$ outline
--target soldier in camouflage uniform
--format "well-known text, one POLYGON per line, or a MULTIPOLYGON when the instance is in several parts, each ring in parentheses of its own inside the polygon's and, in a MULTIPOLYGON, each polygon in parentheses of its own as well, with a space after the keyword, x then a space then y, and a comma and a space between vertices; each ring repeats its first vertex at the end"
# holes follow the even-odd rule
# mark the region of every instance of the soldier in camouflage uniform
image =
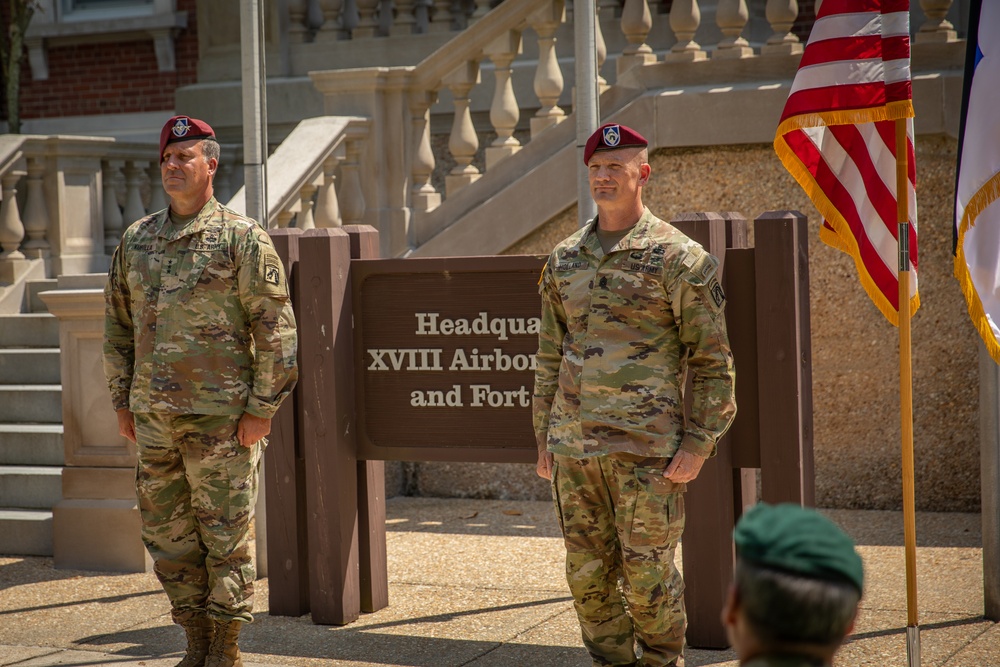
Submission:
POLYGON ((792 504, 770 505, 761 503, 748 512, 737 523, 734 535, 737 558, 735 574, 722 614, 723 624, 742 665, 746 667, 830 667, 837 650, 853 628, 863 590, 863 563, 851 539, 832 522, 814 510, 792 504))
POLYGON ((212 180, 218 165, 219 147, 211 127, 195 118, 172 117, 162 129, 160 144, 161 176, 171 206, 131 224, 114 254, 105 291, 106 305, 104 365, 121 434, 137 444, 138 459, 136 483, 144 542, 154 562, 154 570, 170 600, 173 620, 185 628, 189 649, 178 667, 229 667, 242 665, 237 642, 241 623, 252 621, 254 571, 248 541, 249 518, 257 496, 259 464, 273 415, 296 382, 296 330, 284 270, 267 233, 256 222, 223 206, 214 198, 212 180))
POLYGON ((716 273, 719 261, 673 227, 653 216, 641 203, 641 190, 650 176, 645 139, 627 126, 605 125, 591 137, 585 150, 591 193, 599 208, 597 218, 555 247, 541 276, 542 316, 533 401, 533 417, 538 446, 538 474, 550 480, 567 551, 566 569, 585 643, 595 665, 681 666, 686 623, 682 579, 674 564, 674 552, 684 527, 684 491, 735 416, 733 364, 723 314, 725 298, 716 273), (693 408, 685 426, 683 389, 686 373, 693 376, 693 408))

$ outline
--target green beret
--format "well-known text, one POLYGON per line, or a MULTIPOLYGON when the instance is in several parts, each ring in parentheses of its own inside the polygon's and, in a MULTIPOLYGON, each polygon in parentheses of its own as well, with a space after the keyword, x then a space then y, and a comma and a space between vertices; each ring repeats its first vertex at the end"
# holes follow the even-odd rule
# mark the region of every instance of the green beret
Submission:
POLYGON ((775 505, 760 503, 745 514, 738 523, 733 534, 738 557, 747 562, 810 578, 847 582, 863 592, 863 563, 851 539, 831 521, 816 511, 790 503, 775 505))

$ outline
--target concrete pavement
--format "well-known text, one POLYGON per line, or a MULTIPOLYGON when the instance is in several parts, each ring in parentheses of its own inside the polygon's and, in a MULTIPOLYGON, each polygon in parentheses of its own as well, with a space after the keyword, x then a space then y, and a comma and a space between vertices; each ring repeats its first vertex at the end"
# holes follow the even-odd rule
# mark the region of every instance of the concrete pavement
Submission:
MULTIPOLYGON (((256 622, 244 630, 241 645, 247 667, 294 665, 304 667, 589 667, 563 575, 563 548, 549 502, 400 498, 387 501, 390 606, 345 627, 317 626, 308 618, 271 617, 267 612, 267 579, 259 581, 256 622)), ((51 558, 0 557, 0 666, 35 667, 70 666, 173 667, 183 651, 183 632, 169 621, 169 605, 152 573, 117 575, 53 569, 51 558)), ((982 617, 982 562, 979 514, 919 513, 918 518, 918 583, 923 667, 1000 667, 1000 626, 982 617)), ((901 512, 828 511, 859 543, 869 583, 857 629, 838 657, 837 666, 907 667, 905 646, 906 602, 901 512)), ((688 666, 737 667, 732 651, 688 650, 688 666)))

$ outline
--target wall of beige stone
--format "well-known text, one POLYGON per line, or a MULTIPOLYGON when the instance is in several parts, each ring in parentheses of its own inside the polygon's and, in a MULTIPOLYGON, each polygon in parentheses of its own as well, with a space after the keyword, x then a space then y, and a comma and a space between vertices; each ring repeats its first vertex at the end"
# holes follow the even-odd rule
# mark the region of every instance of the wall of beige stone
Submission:
MULTIPOLYGON (((817 504, 828 508, 899 509, 901 505, 898 333, 873 306, 859 284, 851 258, 819 241, 819 214, 767 145, 658 150, 651 158, 653 176, 643 199, 657 215, 667 220, 684 211, 740 211, 750 219, 769 209, 798 209, 810 219, 810 260, 815 452, 817 504)), ((916 505, 919 510, 974 511, 979 509, 978 340, 952 272, 951 233, 957 141, 947 136, 919 136, 917 141, 920 307, 912 321, 916 505)), ((388 493, 446 496, 548 499, 548 484, 535 476, 532 465, 418 463, 389 465, 388 493)), ((577 226, 575 206, 507 250, 511 254, 546 253, 577 226)))

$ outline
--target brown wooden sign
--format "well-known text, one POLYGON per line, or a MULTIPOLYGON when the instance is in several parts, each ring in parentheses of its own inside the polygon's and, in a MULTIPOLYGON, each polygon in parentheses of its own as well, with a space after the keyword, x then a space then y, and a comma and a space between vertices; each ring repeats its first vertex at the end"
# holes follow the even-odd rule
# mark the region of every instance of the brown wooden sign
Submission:
POLYGON ((531 399, 540 310, 537 282, 545 258, 530 256, 489 256, 477 257, 375 260, 353 260, 352 265, 358 442, 358 459, 374 460, 535 462, 536 448, 531 422, 531 399))

